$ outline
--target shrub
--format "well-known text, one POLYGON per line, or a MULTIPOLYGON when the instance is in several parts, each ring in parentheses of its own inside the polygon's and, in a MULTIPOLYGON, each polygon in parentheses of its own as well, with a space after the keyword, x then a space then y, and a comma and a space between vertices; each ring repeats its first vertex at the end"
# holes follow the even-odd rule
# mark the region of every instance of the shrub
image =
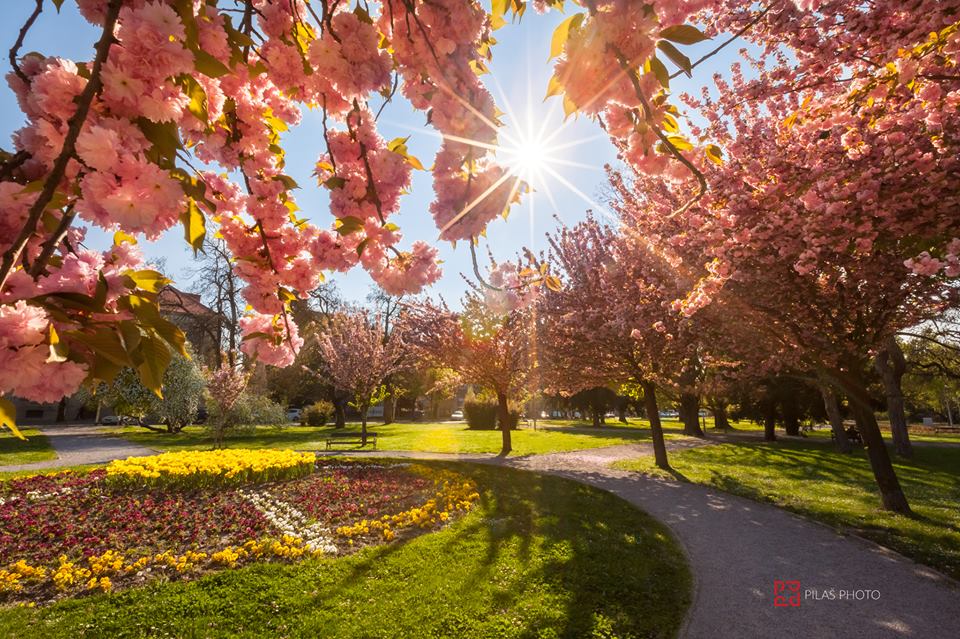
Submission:
POLYGON ((252 394, 244 391, 225 415, 220 415, 220 407, 215 402, 211 402, 207 424, 208 428, 217 429, 222 422, 222 429, 224 433, 234 432, 252 428, 258 425, 272 425, 281 426, 286 423, 286 413, 283 406, 264 396, 252 394))
POLYGON ((478 399, 466 400, 463 409, 464 416, 469 429, 479 429, 484 430, 494 429, 496 425, 496 419, 497 403, 491 401, 478 399))
POLYGON ((324 400, 320 400, 311 405, 304 410, 302 416, 303 422, 308 426, 324 426, 334 413, 334 407, 331 402, 324 400))
MULTIPOLYGON (((494 400, 482 399, 468 399, 464 404, 463 413, 469 429, 475 429, 488 430, 497 428, 498 403, 494 400)), ((520 416, 520 407, 512 403, 509 407, 509 428, 513 430, 517 429, 520 416)))

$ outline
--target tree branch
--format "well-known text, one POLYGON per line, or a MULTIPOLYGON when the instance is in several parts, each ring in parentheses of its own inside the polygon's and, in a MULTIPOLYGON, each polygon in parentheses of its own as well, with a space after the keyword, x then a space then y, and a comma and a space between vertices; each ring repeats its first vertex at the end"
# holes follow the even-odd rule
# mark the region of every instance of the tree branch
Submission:
POLYGON ((29 86, 30 81, 20 68, 17 62, 17 58, 19 51, 23 44, 26 36, 29 31, 42 11, 43 7, 43 0, 36 0, 36 5, 33 11, 19 31, 18 37, 14 45, 9 51, 9 60, 14 72, 23 82, 29 86))
POLYGON ((96 56, 93 64, 90 78, 77 100, 77 109, 68 121, 68 130, 60 153, 47 177, 43 188, 28 213, 28 217, 20 234, 4 254, 0 270, 0 291, 13 271, 16 263, 36 229, 37 224, 64 176, 68 163, 75 154, 75 145, 81 129, 87 117, 94 98, 102 86, 101 70, 107 58, 113 38, 113 32, 123 0, 110 0, 107 7, 102 35, 96 46, 96 56))

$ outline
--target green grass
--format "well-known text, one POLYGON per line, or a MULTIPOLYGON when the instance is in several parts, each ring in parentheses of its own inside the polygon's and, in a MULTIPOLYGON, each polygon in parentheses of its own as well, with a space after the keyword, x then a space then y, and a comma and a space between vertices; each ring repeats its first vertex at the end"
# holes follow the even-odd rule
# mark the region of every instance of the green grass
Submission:
POLYGON ((19 637, 361 637, 556 638, 675 637, 690 601, 691 579, 681 550, 663 526, 613 495, 566 480, 506 469, 444 464, 477 480, 483 497, 477 509, 447 529, 393 545, 371 549, 340 559, 309 560, 297 565, 259 564, 210 575, 193 582, 159 583, 119 593, 71 600, 44 607, 0 609, 0 636, 19 637))
MULTIPOLYGON (((501 445, 501 432, 469 430, 464 422, 445 423, 416 423, 370 424, 369 429, 378 434, 378 448, 385 450, 404 450, 449 453, 498 453, 501 445)), ((512 433, 513 455, 538 454, 602 447, 650 440, 650 431, 641 420, 632 420, 630 425, 621 425, 593 428, 583 423, 576 425, 554 425, 549 422, 538 422, 538 430, 527 427, 512 433)), ((335 430, 331 427, 286 426, 281 428, 273 427, 259 427, 254 430, 231 435, 225 442, 226 447, 324 449, 327 436, 335 430)), ((203 427, 189 427, 177 434, 158 433, 133 426, 117 429, 118 434, 131 441, 157 450, 168 451, 210 448, 213 442, 203 427)), ((679 429, 667 427, 667 437, 681 437, 679 429)), ((349 424, 348 431, 359 431, 359 424, 349 424)))
MULTIPOLYGON (((859 449, 849 456, 836 453, 830 443, 811 438, 771 443, 741 443, 708 446, 671 453, 671 463, 678 478, 715 487, 759 501, 769 502, 826 523, 844 531, 854 532, 960 579, 960 447, 915 447, 913 460, 894 459, 895 468, 914 513, 912 518, 879 509, 879 495, 864 449, 859 449)), ((656 474, 664 473, 653 466, 652 457, 616 463, 616 467, 656 474)))
POLYGON ((22 464, 57 459, 56 453, 50 444, 48 438, 35 429, 24 429, 20 431, 27 437, 27 441, 22 441, 5 430, 0 433, 0 466, 22 464))

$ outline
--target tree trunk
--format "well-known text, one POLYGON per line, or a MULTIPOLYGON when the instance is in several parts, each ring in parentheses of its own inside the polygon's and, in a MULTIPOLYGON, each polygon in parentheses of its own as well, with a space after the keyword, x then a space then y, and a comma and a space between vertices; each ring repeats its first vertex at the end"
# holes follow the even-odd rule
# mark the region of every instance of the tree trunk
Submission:
POLYGON ((864 383, 853 375, 835 371, 836 377, 850 400, 857 426, 866 447, 874 476, 880 491, 883 508, 903 514, 910 514, 911 510, 893 467, 870 403, 870 398, 864 383))
POLYGON ((823 383, 820 387, 821 394, 823 398, 825 408, 831 427, 834 437, 835 444, 838 452, 849 454, 852 450, 852 446, 846 434, 836 394, 827 384, 823 383))
POLYGON ((62 397, 58 404, 56 419, 56 423, 61 423, 65 421, 66 416, 65 413, 66 413, 67 397, 62 397))
POLYGON ((342 429, 346 427, 345 408, 343 399, 337 399, 335 395, 334 401, 335 411, 335 428, 342 429))
POLYGON ((505 457, 512 451, 509 417, 509 409, 507 395, 501 392, 497 392, 498 408, 498 416, 500 428, 502 435, 502 448, 498 456, 505 457))
POLYGON ((770 396, 763 400, 763 408, 764 414, 763 418, 764 430, 764 440, 769 442, 776 441, 776 430, 775 432, 777 412, 776 411, 776 404, 770 396))
POLYGON ((699 417, 699 397, 695 394, 687 392, 681 394, 682 419, 684 424, 684 434, 701 438, 705 437, 703 430, 701 429, 699 417))
POLYGON ((396 413, 396 407, 397 403, 391 392, 391 395, 386 398, 383 403, 384 408, 383 421, 384 424, 391 424, 395 421, 396 413))
POLYGON ((666 470, 670 469, 662 428, 659 416, 659 410, 655 393, 656 387, 654 383, 645 381, 641 384, 643 391, 645 408, 650 424, 656 465, 660 468, 666 470))
POLYGON ((896 453, 903 457, 912 457, 913 453, 908 431, 902 388, 902 378, 906 369, 906 363, 904 355, 895 337, 891 336, 885 340, 884 347, 877 355, 874 361, 876 368, 881 376, 885 390, 892 439, 896 453))
POLYGON ((784 422, 784 428, 787 435, 792 436, 800 436, 799 408, 796 396, 791 393, 781 401, 781 404, 784 422))
POLYGON ((712 407, 714 415, 715 427, 725 431, 731 428, 727 414, 726 408, 726 404, 722 402, 716 402, 712 407))
POLYGON ((361 417, 361 434, 362 446, 365 446, 367 442, 367 406, 363 406, 360 411, 361 417))

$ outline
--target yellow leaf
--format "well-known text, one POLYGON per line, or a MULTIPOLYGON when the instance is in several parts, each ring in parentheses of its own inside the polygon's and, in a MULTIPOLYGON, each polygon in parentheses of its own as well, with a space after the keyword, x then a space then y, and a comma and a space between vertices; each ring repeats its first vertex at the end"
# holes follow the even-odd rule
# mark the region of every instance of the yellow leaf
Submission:
POLYGON ((564 89, 562 84, 559 79, 555 76, 551 76, 548 85, 547 91, 545 96, 544 101, 550 97, 556 95, 563 93, 564 89))
POLYGON ((16 425, 16 409, 12 402, 6 399, 0 398, 0 426, 7 428, 17 437, 22 440, 27 441, 16 425))
POLYGON ((572 31, 576 31, 580 26, 584 19, 584 13, 577 13, 561 22, 553 34, 551 42, 551 48, 549 60, 561 55, 572 31))
POLYGON ((708 144, 705 149, 705 153, 708 159, 719 166, 723 164, 722 157, 722 153, 721 149, 717 146, 713 144, 708 144))
POLYGON ((123 242, 127 242, 133 245, 137 245, 137 241, 135 237, 122 231, 117 231, 114 235, 113 243, 116 245, 122 244, 123 242))
POLYGON ((675 118, 671 115, 667 113, 664 113, 663 118, 664 129, 668 132, 675 133, 679 131, 679 127, 677 122, 675 118))
POLYGON ((682 151, 689 150, 693 149, 693 145, 682 136, 672 135, 667 138, 670 142, 678 151, 682 151))
POLYGON ((172 282, 156 270, 144 269, 145 270, 128 271, 124 274, 132 281, 136 288, 152 293, 157 293, 165 286, 172 282))
POLYGON ((544 278, 544 282, 548 289, 555 292, 559 292, 562 288, 562 284, 560 280, 556 276, 549 275, 544 278))
POLYGON ((195 254, 202 249, 203 244, 206 232, 205 223, 205 217, 197 205, 195 200, 191 198, 188 201, 188 207, 180 214, 180 220, 184 227, 184 236, 186 241, 193 247, 195 254))
POLYGON ((577 112, 578 108, 576 104, 569 97, 567 94, 564 94, 563 99, 563 103, 565 118, 571 114, 577 112))

